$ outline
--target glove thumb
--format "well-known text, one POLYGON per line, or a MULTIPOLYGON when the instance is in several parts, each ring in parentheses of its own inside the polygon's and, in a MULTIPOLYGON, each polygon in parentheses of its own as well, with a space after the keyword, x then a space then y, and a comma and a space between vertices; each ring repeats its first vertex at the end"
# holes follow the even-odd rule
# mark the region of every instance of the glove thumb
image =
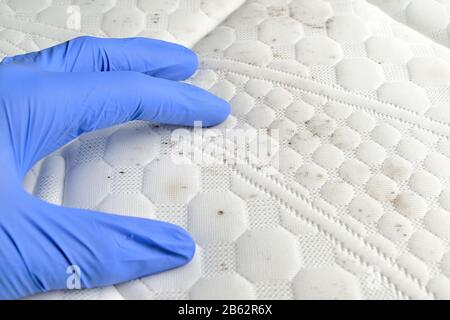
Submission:
POLYGON ((196 245, 187 232, 177 226, 168 223, 140 218, 120 216, 91 211, 54 206, 29 195, 19 210, 18 218, 3 227, 8 229, 12 244, 4 247, 11 253, 7 256, 13 256, 16 275, 7 277, 5 287, 10 288, 6 298, 15 298, 46 291, 64 289, 82 289, 112 285, 172 269, 188 263, 193 257, 196 245), (16 262, 22 260, 22 265, 16 262))

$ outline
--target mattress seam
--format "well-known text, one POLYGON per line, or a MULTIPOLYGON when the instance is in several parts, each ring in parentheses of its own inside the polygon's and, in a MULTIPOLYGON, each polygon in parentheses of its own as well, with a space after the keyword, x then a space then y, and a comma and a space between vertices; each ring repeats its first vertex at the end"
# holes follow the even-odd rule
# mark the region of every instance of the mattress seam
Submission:
MULTIPOLYGON (((331 90, 337 90, 344 94, 354 96, 355 98, 364 99, 374 104, 382 104, 386 106, 395 108, 419 118, 416 122, 408 121, 375 108, 369 108, 361 106, 355 103, 339 99, 330 95, 307 89, 277 80, 268 80, 264 77, 234 70, 232 71, 226 68, 230 66, 222 67, 217 66, 223 61, 247 65, 248 67, 255 68, 261 68, 250 64, 239 62, 234 60, 224 59, 220 60, 216 59, 206 58, 204 62, 217 64, 211 68, 209 64, 204 65, 205 69, 212 69, 216 68, 220 71, 248 77, 261 79, 282 85, 293 89, 320 96, 324 96, 331 101, 333 101, 351 106, 365 111, 371 113, 376 113, 378 116, 383 117, 416 127, 422 130, 433 134, 436 136, 446 138, 450 138, 450 123, 441 122, 427 117, 421 117, 417 114, 394 104, 386 103, 388 102, 374 100, 369 97, 350 92, 340 88, 332 86, 293 74, 285 73, 291 76, 331 90), (444 130, 449 133, 440 133, 434 130, 424 127, 419 124, 419 120, 426 120, 435 124, 445 127, 444 130)), ((286 72, 268 68, 264 71, 275 73, 284 73, 286 72)))

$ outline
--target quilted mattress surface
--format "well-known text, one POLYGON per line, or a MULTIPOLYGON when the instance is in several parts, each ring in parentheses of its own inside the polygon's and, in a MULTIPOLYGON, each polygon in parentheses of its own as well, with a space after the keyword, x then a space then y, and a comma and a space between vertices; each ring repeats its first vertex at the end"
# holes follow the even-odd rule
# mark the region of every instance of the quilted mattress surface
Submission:
POLYGON ((176 128, 141 122, 135 122, 85 135, 42 161, 30 172, 25 182, 26 188, 38 197, 57 204, 169 221, 186 228, 198 244, 195 259, 185 267, 112 287, 77 291, 53 292, 35 298, 82 299, 450 299, 450 51, 449 47, 450 1, 444 0, 150 0, 0 0, 0 55, 10 55, 40 49, 83 34, 114 37, 135 36, 157 37, 193 47, 202 60, 201 69, 190 81, 230 101, 233 115, 218 128, 222 130, 243 128, 278 129, 279 151, 260 163, 241 161, 234 163, 223 162, 174 164, 171 157, 171 134, 176 128), (68 28, 69 5, 80 9, 81 29, 68 28))

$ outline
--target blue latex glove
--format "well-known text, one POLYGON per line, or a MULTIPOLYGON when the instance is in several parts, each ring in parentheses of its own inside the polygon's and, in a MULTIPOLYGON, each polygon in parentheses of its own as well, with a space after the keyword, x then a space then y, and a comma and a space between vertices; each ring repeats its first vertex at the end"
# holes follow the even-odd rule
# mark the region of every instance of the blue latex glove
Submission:
POLYGON ((171 224, 145 219, 120 216, 55 206, 34 198, 23 190, 22 184, 24 176, 37 161, 84 133, 133 120, 149 120, 166 124, 191 126, 196 121, 203 121, 204 126, 211 126, 224 121, 230 111, 228 103, 199 88, 175 81, 187 79, 196 71, 198 60, 194 53, 184 47, 161 41, 140 38, 124 39, 104 39, 81 37, 43 51, 4 59, 0 67, 0 299, 17 298, 50 290, 66 288, 68 266, 80 267, 82 289, 115 284, 182 266, 192 259, 196 245, 185 231, 171 224))

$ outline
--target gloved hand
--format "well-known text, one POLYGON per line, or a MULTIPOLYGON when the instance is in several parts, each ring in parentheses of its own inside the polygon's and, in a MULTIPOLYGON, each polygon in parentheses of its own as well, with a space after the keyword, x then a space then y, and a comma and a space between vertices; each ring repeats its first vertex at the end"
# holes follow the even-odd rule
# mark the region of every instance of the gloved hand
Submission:
POLYGON ((43 51, 4 59, 0 66, 0 299, 10 299, 66 287, 68 266, 79 266, 82 289, 115 284, 185 265, 194 256, 195 244, 188 234, 178 227, 167 223, 55 206, 33 197, 23 190, 22 183, 27 171, 39 160, 84 133, 133 120, 147 120, 167 124, 190 126, 201 120, 206 127, 220 123, 228 116, 230 109, 228 103, 198 88, 177 81, 186 79, 194 73, 198 64, 195 54, 186 48, 166 42, 141 38, 123 39, 104 39, 81 37, 43 51))

